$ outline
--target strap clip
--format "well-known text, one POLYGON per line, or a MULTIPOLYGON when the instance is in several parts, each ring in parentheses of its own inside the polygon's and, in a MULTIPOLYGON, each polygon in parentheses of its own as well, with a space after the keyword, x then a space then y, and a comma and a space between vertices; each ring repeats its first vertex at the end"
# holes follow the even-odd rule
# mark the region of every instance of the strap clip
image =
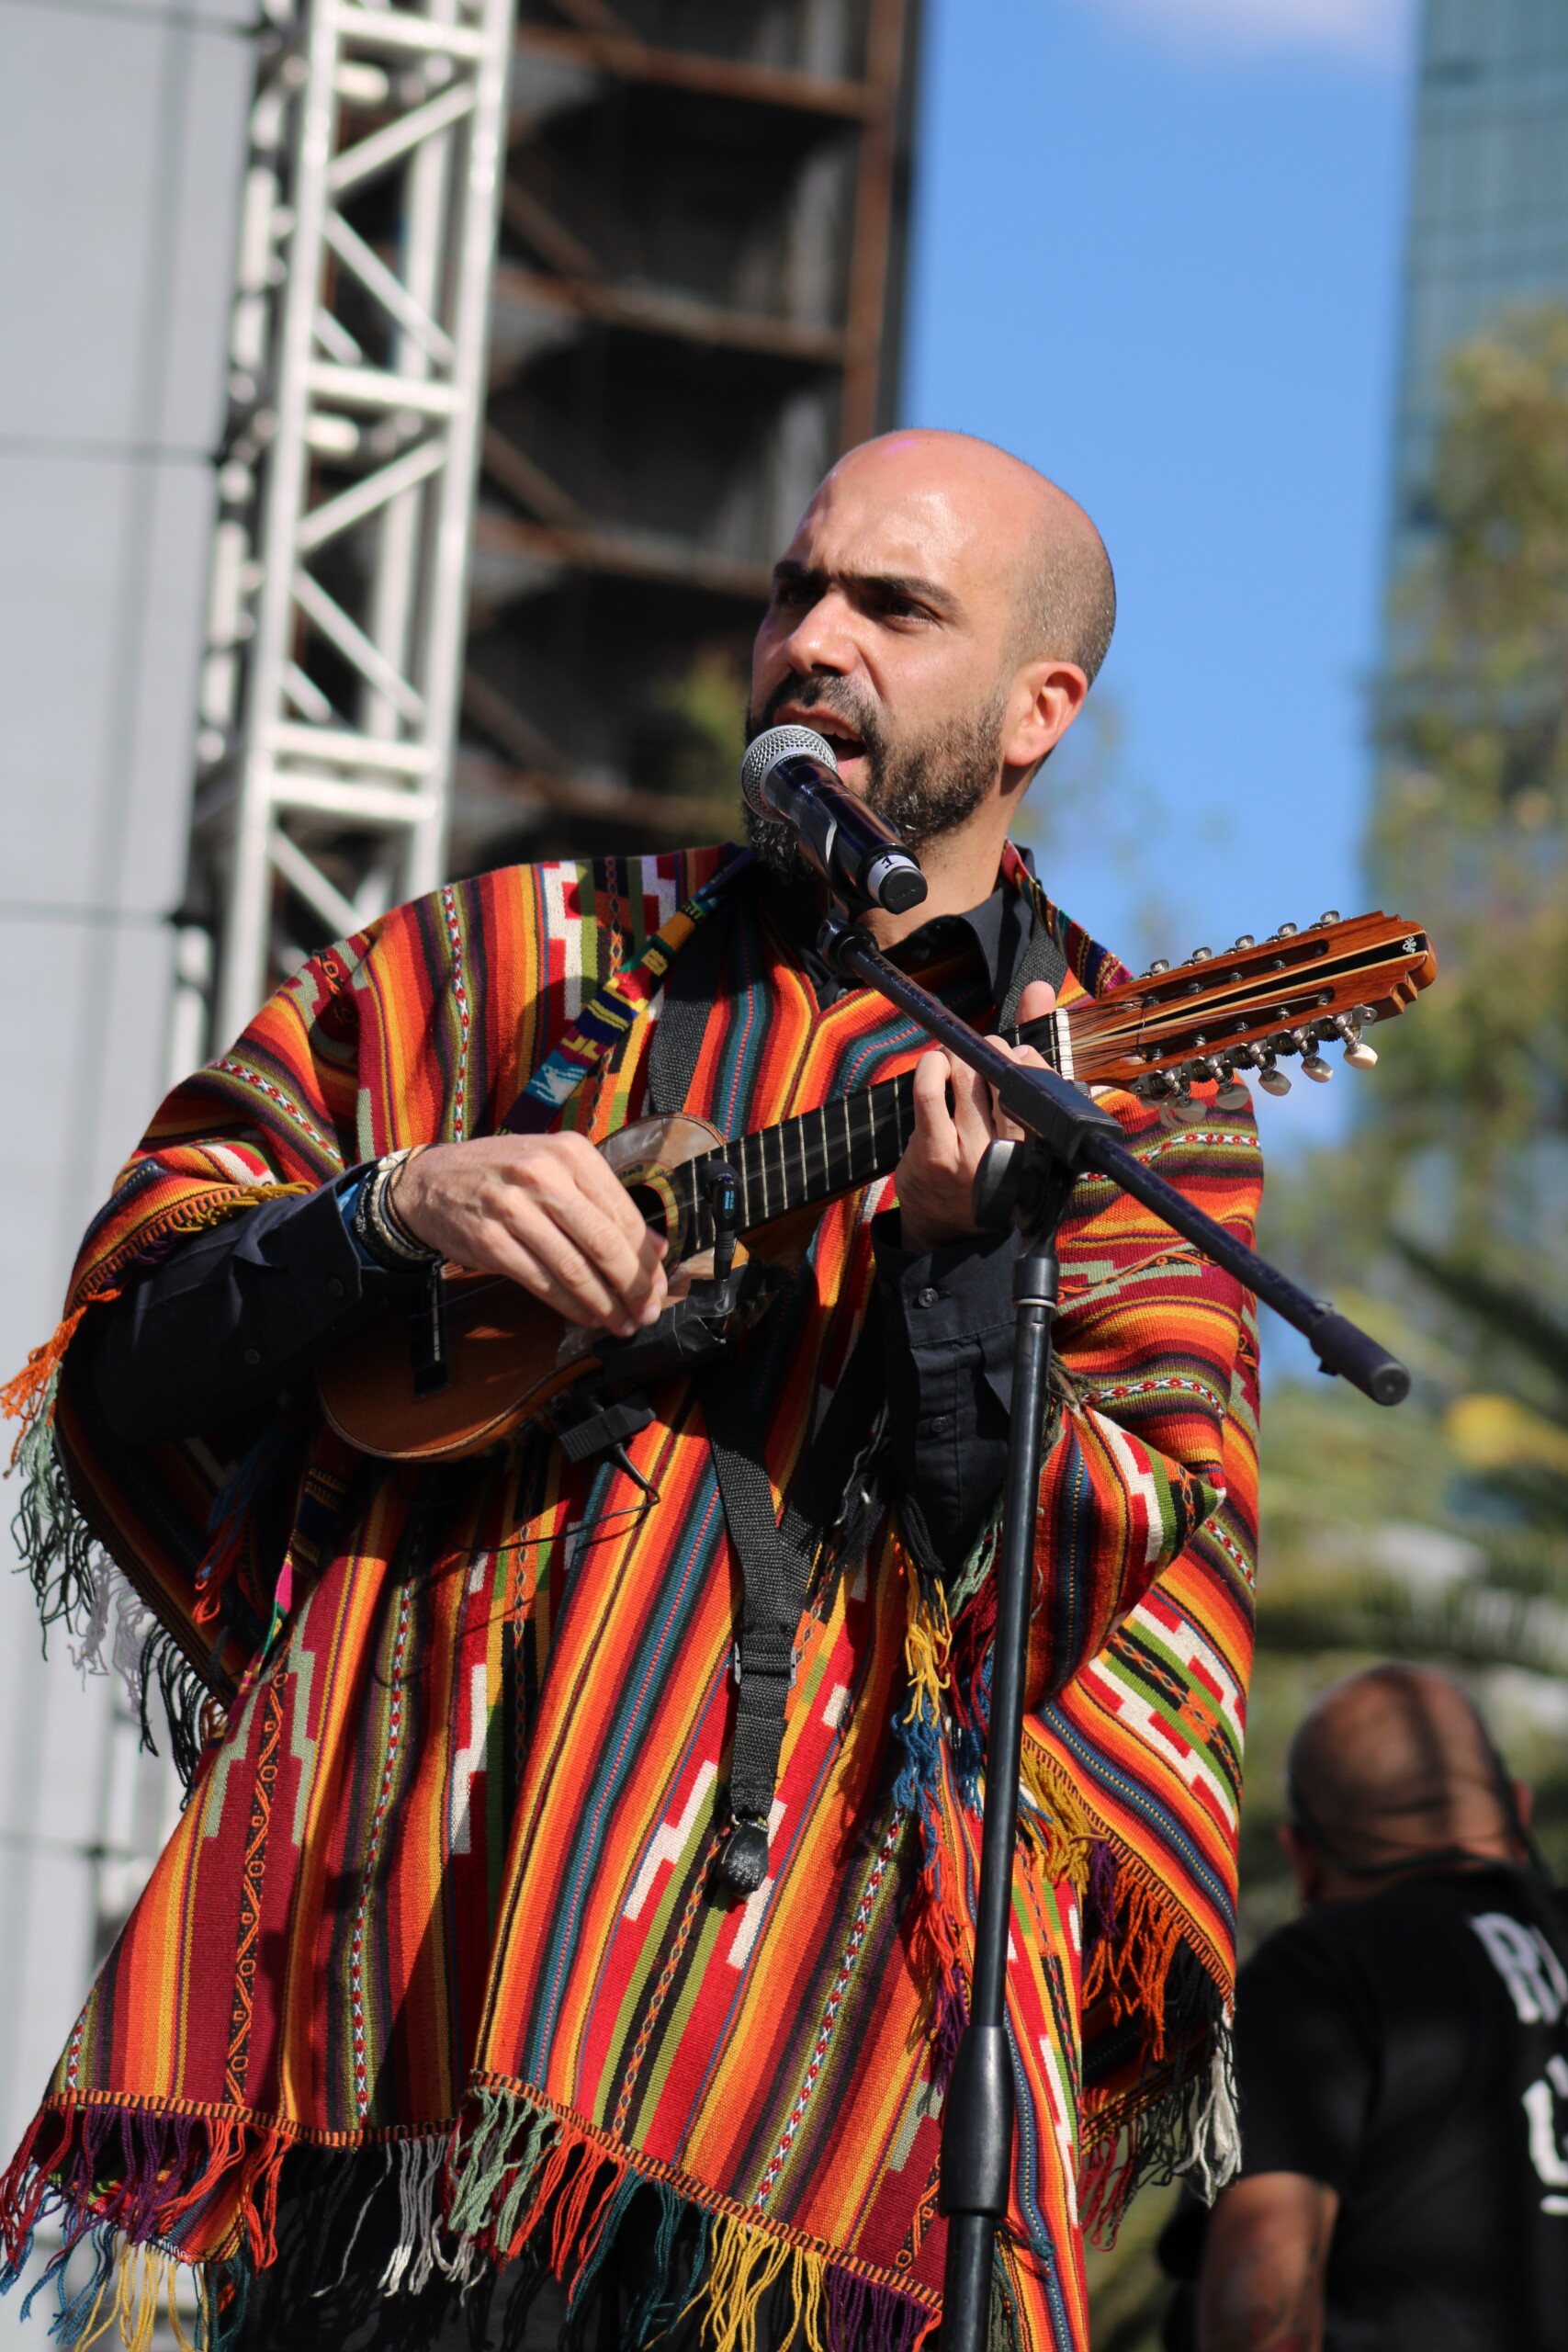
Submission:
POLYGON ((763 1635, 752 1632, 747 1634, 747 1655, 743 1663, 741 1644, 739 1640, 732 1645, 731 1670, 737 1688, 740 1685, 743 1672, 765 1676, 773 1675, 785 1679, 786 1689, 794 1689, 803 1652, 791 1642, 787 1654, 787 1668, 780 1650, 763 1635))

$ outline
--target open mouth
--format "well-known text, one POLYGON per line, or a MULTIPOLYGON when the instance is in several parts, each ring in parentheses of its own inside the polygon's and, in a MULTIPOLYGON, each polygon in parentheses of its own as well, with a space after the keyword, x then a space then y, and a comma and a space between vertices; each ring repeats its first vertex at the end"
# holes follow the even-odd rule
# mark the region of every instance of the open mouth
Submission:
POLYGON ((851 763, 865 758, 865 746, 862 738, 836 717, 815 707, 810 709, 787 708, 778 713, 778 723, 792 723, 807 727, 823 738, 830 746, 840 773, 851 763))

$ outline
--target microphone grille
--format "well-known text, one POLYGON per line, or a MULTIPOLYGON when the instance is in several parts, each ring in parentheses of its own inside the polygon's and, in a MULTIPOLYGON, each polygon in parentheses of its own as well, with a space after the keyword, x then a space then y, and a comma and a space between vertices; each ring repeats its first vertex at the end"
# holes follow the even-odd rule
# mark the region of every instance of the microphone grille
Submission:
POLYGON ((740 777, 742 795, 748 805, 758 814, 768 813, 761 797, 763 781, 774 766, 785 757, 804 755, 813 759, 837 775, 837 761, 831 747, 824 738, 807 727, 794 724, 773 728, 759 734, 747 748, 741 765, 740 777))

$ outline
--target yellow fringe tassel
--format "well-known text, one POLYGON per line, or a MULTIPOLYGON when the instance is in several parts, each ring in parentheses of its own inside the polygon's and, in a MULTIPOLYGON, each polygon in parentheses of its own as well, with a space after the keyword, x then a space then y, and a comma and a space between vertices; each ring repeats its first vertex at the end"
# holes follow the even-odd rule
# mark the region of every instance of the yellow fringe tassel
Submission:
POLYGON ((919 1579, 906 1560, 908 1597, 904 1656, 910 1684, 909 1705, 904 1722, 914 1723, 929 1713, 932 1720, 940 1720, 949 1685, 951 1628, 945 1594, 940 1584, 923 1591, 919 1579))
POLYGON ((100 2316, 109 2282, 100 2290, 85 2331, 78 2340, 78 2352, 88 2352, 88 2347, 117 2327, 124 2352, 152 2352, 161 2306, 166 2301, 171 2331, 179 2352, 196 2352, 177 2309, 177 2284, 182 2266, 172 2256, 151 2245, 134 2245, 124 2248, 115 2270, 113 2300, 106 2314, 100 2316))
POLYGON ((807 2352, 827 2352, 821 2324, 825 2303, 823 2265, 819 2258, 796 2246, 792 2251, 791 2291, 797 2321, 804 2330, 807 2352))
POLYGON ((715 2352, 757 2352, 757 2315, 761 2301, 788 2265, 796 2310, 812 2352, 822 2352, 822 2318, 826 2297, 826 2264, 821 2256, 773 2237, 743 2221, 722 2216, 716 2225, 709 2272, 686 2308, 687 2312, 699 2301, 707 2303, 705 2333, 713 2335, 715 2352))
POLYGON ((1091 1846, 1103 1834, 1077 1794, 1049 1757, 1031 1741, 1026 1725, 1021 1761, 1021 1779, 1037 1813, 1022 1815, 1021 1827, 1038 1851, 1043 1871, 1051 1882, 1069 1881, 1081 1899, 1088 1888, 1091 1846))

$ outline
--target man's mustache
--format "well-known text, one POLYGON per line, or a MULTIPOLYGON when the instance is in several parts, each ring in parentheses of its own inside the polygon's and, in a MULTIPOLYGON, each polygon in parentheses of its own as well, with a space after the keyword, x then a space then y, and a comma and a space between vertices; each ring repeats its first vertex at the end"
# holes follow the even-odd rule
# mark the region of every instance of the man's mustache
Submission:
POLYGON ((844 721, 857 734, 874 767, 885 741, 877 717, 846 681, 831 678, 784 679, 768 696, 761 715, 748 726, 749 741, 773 723, 779 709, 788 701, 807 709, 819 709, 844 721))

